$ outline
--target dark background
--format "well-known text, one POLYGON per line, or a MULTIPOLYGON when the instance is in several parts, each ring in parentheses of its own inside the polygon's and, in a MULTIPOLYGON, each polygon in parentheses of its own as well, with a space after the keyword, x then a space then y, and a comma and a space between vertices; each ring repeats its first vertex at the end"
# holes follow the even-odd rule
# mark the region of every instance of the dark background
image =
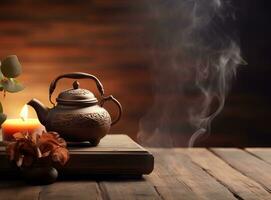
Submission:
MULTIPOLYGON (((16 117, 23 105, 30 99, 34 97, 39 99, 49 106, 48 99, 48 87, 51 80, 60 74, 75 71, 84 71, 96 75, 103 82, 107 94, 112 94, 120 100, 124 108, 124 113, 122 121, 112 129, 112 133, 122 133, 127 134, 136 139, 139 121, 153 101, 151 75, 149 66, 153 64, 148 53, 148 43, 150 35, 147 31, 149 26, 152 22, 152 18, 149 14, 147 5, 152 2, 145 0, 79 1, 52 1, 17 0, 15 1, 0 1, 0 59, 10 54, 17 54, 23 64, 24 70, 21 80, 26 86, 26 90, 18 94, 9 95, 3 101, 6 113, 11 117, 16 117)), ((239 67, 237 76, 232 85, 232 89, 227 99, 224 111, 212 122, 212 133, 207 139, 198 141, 197 146, 271 146, 270 123, 271 116, 270 97, 270 87, 269 78, 271 70, 270 39, 271 34, 270 21, 270 8, 268 1, 240 0, 232 3, 237 12, 237 22, 239 29, 242 56, 249 65, 239 67)), ((63 81, 58 92, 62 89, 66 88, 70 81, 63 81)), ((94 83, 88 88, 88 82, 84 82, 83 86, 95 91, 94 83)), ((33 110, 30 115, 35 116, 33 110)), ((114 108, 108 105, 109 110, 114 108)))
POLYGON ((251 0, 247 1, 239 1, 235 2, 237 9, 237 15, 239 18, 240 30, 240 45, 243 57, 249 65, 239 67, 237 77, 233 84, 232 89, 227 99, 225 107, 220 116, 214 120, 213 133, 223 132, 222 137, 226 134, 228 134, 232 145, 243 146, 270 146, 271 143, 270 128, 269 122, 271 118, 270 110, 270 74, 271 70, 270 66, 271 62, 270 51, 270 35, 271 31, 270 22, 271 17, 270 10, 270 3, 267 1, 255 1, 251 0))

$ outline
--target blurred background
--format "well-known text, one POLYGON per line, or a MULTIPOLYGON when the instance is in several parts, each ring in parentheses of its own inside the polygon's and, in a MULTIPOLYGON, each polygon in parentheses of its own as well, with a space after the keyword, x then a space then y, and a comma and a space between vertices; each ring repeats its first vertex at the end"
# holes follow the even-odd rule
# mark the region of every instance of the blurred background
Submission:
MULTIPOLYGON (((140 124, 156 100, 154 88, 155 74, 152 66, 156 64, 152 52, 153 37, 160 31, 155 28, 155 18, 149 7, 156 1, 142 0, 133 1, 129 0, 44 0, 40 1, 30 0, 1 0, 0 5, 0 60, 11 54, 17 54, 23 66, 23 73, 19 80, 27 87, 24 91, 14 94, 8 94, 5 99, 1 97, 5 112, 11 118, 18 117, 21 109, 31 98, 37 98, 47 105, 51 106, 48 100, 48 88, 51 81, 60 74, 76 71, 83 71, 97 76, 104 85, 106 94, 112 94, 122 103, 124 110, 122 120, 112 128, 111 133, 116 134, 126 134, 137 140, 140 124)), ((232 5, 236 10, 236 16, 241 53, 248 65, 239 67, 236 76, 231 85, 231 90, 226 100, 224 110, 212 121, 211 135, 197 141, 196 146, 271 146, 271 135, 269 123, 271 119, 270 94, 270 86, 269 77, 271 72, 270 39, 271 32, 270 23, 270 8, 267 1, 240 0, 232 5)), ((181 123, 186 123, 181 114, 170 116, 170 121, 166 123, 170 137, 175 141, 173 146, 186 146, 191 134, 180 128, 172 129, 181 123)), ((54 97, 62 90, 71 87, 72 80, 62 80, 59 85, 54 97)), ((99 97, 93 81, 80 81, 82 87, 90 89, 99 97)), ((163 94, 162 99, 174 98, 178 95, 174 90, 163 94)), ((109 103, 106 106, 112 114, 113 119, 116 114, 114 106, 109 103)), ((182 96, 178 101, 179 106, 190 99, 182 96)), ((172 78, 170 73, 165 75, 166 82, 172 78)), ((159 56, 168 53, 159 48, 159 56)), ((34 111, 31 109, 30 117, 36 117, 34 111)))

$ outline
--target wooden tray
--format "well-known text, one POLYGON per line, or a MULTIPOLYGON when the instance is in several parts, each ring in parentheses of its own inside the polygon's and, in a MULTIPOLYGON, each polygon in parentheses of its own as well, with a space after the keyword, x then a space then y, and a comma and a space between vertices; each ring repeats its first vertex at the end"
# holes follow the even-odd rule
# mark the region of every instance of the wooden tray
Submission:
MULTIPOLYGON (((139 175, 148 174, 152 172, 154 165, 154 158, 151 153, 133 141, 132 139, 125 135, 107 135, 101 140, 100 144, 96 147, 69 147, 70 155, 70 159, 67 164, 60 172, 60 174, 65 176, 70 175, 132 175, 138 176, 139 175)), ((16 169, 13 167, 11 165, 7 158, 5 149, 2 145, 0 148, 0 174, 10 175, 16 173, 16 169)))

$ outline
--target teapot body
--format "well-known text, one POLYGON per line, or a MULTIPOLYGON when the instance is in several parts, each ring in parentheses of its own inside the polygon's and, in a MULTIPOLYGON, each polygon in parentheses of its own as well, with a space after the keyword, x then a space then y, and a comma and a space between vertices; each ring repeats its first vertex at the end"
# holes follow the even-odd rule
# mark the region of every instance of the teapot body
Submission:
POLYGON ((58 105, 51 109, 48 115, 48 120, 45 126, 48 131, 55 131, 59 133, 59 135, 67 141, 78 142, 89 141, 93 145, 97 145, 102 137, 103 137, 109 132, 111 125, 111 118, 108 112, 102 107, 97 104, 92 106, 85 106, 75 107, 62 105, 58 105))
POLYGON ((75 72, 68 74, 64 74, 59 76, 51 82, 49 89, 49 101, 53 104, 53 108, 49 109, 36 99, 29 100, 28 104, 34 108, 41 123, 45 126, 47 131, 53 131, 58 132, 60 136, 69 142, 78 142, 89 141, 91 145, 95 146, 99 143, 100 139, 106 135, 109 131, 111 126, 115 124, 119 121, 122 114, 122 107, 118 100, 111 95, 107 96, 104 95, 104 89, 100 81, 94 76, 90 74, 79 72, 75 72), (74 81, 73 88, 68 89, 61 92, 56 99, 57 105, 53 102, 51 98, 57 83, 61 78, 80 79, 89 79, 94 80, 101 96, 100 103, 93 93, 85 89, 81 89, 78 81, 74 81), (118 107, 118 114, 116 118, 111 121, 111 118, 108 112, 103 107, 104 103, 109 101, 113 102, 118 107))

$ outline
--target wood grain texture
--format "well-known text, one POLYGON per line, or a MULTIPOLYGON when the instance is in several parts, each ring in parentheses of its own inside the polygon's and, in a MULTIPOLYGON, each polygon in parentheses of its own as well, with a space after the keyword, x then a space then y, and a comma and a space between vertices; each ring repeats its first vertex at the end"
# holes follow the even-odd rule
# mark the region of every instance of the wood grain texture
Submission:
POLYGON ((225 162, 206 149, 192 149, 184 151, 186 154, 190 156, 191 160, 199 166, 209 174, 215 178, 215 179, 226 187, 237 196, 243 199, 249 199, 253 200, 258 199, 271 199, 271 194, 266 191, 260 184, 244 175, 240 172, 236 170, 231 167, 225 162))
POLYGON ((231 166, 239 171, 243 174, 247 176, 261 184, 264 188, 270 192, 271 192, 271 165, 244 151, 243 150, 234 148, 226 149, 225 149, 216 148, 211 150, 231 166))
POLYGON ((149 176, 146 179, 154 184, 160 194, 166 199, 176 199, 176 197, 187 199, 235 199, 232 193, 226 188, 214 179, 204 171, 200 167, 193 163, 189 157, 183 153, 184 149, 177 149, 174 151, 170 149, 153 149, 153 153, 156 159, 154 172, 149 176))
POLYGON ((54 200, 73 200, 77 199, 84 200, 98 200, 102 199, 98 184, 94 181, 61 181, 63 182, 59 182, 52 184, 54 185, 43 186, 41 191, 40 192, 39 196, 39 200, 49 200, 47 199, 54 200))
MULTIPOLYGON (((73 146, 69 148, 70 159, 67 163, 63 168, 59 170, 60 175, 65 177, 69 176, 88 175, 129 175, 138 176, 144 174, 148 174, 152 172, 154 163, 154 158, 147 150, 136 143, 130 138, 126 135, 117 134, 119 135, 107 135, 103 138, 101 140, 98 146, 94 147, 85 146, 77 147, 73 146)), ((12 165, 7 158, 5 148, 0 146, 0 174, 4 175, 8 173, 8 176, 16 172, 15 168, 10 166, 12 165)))
POLYGON ((39 198, 39 194, 42 188, 41 186, 33 186, 27 185, 23 182, 21 181, 17 181, 1 180, 0 183, 0 199, 7 200, 38 200, 39 198))
POLYGON ((104 198, 106 199, 119 200, 135 200, 133 199, 142 200, 161 200, 161 198, 152 185, 144 180, 113 181, 103 181, 100 183, 102 190, 104 193, 104 198))
MULTIPOLYGON (((238 149, 212 149, 216 154, 206 149, 185 149, 177 148, 173 149, 153 148, 150 151, 154 154, 156 162, 155 168, 152 174, 135 179, 129 178, 105 177, 88 177, 72 179, 63 179, 51 185, 35 186, 27 185, 23 182, 18 180, 0 180, 0 200, 48 200, 46 199, 54 200, 91 199, 116 200, 153 199, 162 200, 201 199, 199 200, 216 199, 220 200, 227 199, 240 199, 244 200, 271 199, 270 193, 261 186, 257 181, 257 176, 253 176, 249 177, 245 175, 243 169, 230 167, 236 162, 220 155, 229 152, 238 154, 240 162, 247 159, 246 151, 241 155, 238 149)), ((261 175, 269 175, 266 172, 267 168, 263 166, 261 175)), ((246 166, 249 168, 259 165, 253 162, 246 166)), ((263 161, 255 157, 259 161, 263 161)))
POLYGON ((271 163, 271 149, 269 148, 246 148, 246 152, 247 151, 253 154, 263 160, 269 163, 270 165, 271 163))

